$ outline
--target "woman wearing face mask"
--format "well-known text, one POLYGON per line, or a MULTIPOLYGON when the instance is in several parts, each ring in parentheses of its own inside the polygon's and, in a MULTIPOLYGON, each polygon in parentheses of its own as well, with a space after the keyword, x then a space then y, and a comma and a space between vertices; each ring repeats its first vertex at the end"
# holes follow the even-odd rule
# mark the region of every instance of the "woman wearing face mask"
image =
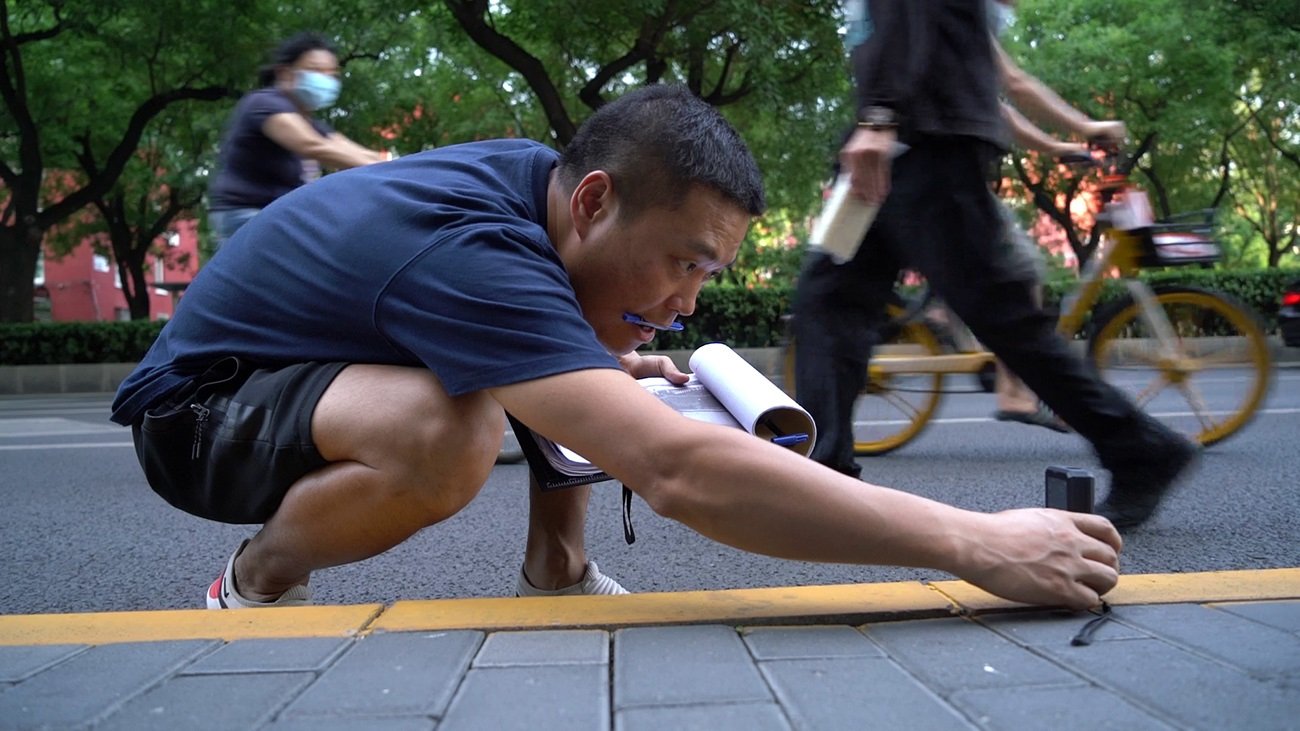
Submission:
POLYGON ((282 42, 274 51, 270 64, 259 71, 260 88, 245 95, 237 105, 227 125, 221 145, 218 170, 209 188, 209 220, 214 232, 216 249, 267 204, 293 189, 320 176, 321 168, 344 169, 391 159, 391 153, 366 149, 313 116, 314 112, 334 104, 340 89, 338 58, 329 40, 317 33, 301 33, 282 42))

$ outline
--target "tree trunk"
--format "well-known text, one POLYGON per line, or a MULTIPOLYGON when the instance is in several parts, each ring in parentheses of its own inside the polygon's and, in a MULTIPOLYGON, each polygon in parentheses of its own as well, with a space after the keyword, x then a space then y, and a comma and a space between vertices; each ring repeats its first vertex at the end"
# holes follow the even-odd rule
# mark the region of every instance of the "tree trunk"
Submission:
POLYGON ((150 320, 150 291, 144 275, 143 266, 131 267, 130 275, 133 285, 127 298, 131 320, 150 320))
POLYGON ((44 235, 44 231, 35 226, 22 224, 20 215, 17 225, 0 227, 0 322, 32 322, 34 315, 34 277, 44 235))

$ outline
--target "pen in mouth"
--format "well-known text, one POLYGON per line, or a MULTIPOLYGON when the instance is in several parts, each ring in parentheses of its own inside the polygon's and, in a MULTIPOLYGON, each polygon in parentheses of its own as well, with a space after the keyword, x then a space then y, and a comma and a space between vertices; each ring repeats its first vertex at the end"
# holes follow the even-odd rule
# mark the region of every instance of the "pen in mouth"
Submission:
POLYGON ((622 317, 624 321, 641 326, 649 327, 661 331, 671 331, 676 332, 681 331, 685 328, 682 323, 675 321, 667 325, 661 325, 651 322, 645 320, 639 316, 632 313, 624 313, 622 317))

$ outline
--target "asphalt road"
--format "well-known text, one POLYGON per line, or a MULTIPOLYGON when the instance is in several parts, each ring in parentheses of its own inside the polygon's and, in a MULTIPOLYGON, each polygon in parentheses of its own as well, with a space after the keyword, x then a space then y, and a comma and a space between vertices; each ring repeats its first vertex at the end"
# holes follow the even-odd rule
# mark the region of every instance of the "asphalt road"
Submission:
MULTIPOLYGON (((36 397, 0 397, 0 595, 0 614, 202 608, 204 592, 240 539, 256 527, 213 524, 173 510, 152 493, 143 480, 126 431, 107 422, 108 393, 36 397)), ((1123 564, 1129 574, 1300 566, 1300 368, 1281 366, 1264 410, 1242 434, 1208 450, 1197 473, 1183 483, 1151 524, 1127 536, 1123 564)), ((1043 470, 1047 465, 1096 466, 1083 439, 990 419, 992 396, 965 394, 946 398, 938 421, 919 440, 888 456, 864 459, 864 479, 973 509, 994 510, 1040 505, 1043 498, 1043 470)), ((451 520, 425 530, 386 555, 320 572, 312 580, 320 603, 390 602, 401 599, 511 595, 522 554, 526 515, 526 474, 523 465, 499 465, 475 503, 451 520)), ((636 592, 952 578, 936 571, 801 563, 752 555, 711 542, 680 525, 654 515, 640 499, 633 501, 636 544, 624 543, 617 483, 595 485, 587 530, 588 552, 605 571, 636 592)))

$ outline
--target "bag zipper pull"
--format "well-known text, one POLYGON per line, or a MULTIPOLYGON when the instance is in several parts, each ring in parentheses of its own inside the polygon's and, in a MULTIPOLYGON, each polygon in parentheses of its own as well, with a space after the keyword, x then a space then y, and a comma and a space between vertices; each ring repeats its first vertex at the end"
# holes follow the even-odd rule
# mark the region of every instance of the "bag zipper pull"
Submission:
POLYGON ((199 457, 201 446, 201 439, 204 425, 210 413, 210 409, 200 404, 195 403, 190 405, 190 409, 196 414, 196 420, 191 458, 196 461, 199 457))

